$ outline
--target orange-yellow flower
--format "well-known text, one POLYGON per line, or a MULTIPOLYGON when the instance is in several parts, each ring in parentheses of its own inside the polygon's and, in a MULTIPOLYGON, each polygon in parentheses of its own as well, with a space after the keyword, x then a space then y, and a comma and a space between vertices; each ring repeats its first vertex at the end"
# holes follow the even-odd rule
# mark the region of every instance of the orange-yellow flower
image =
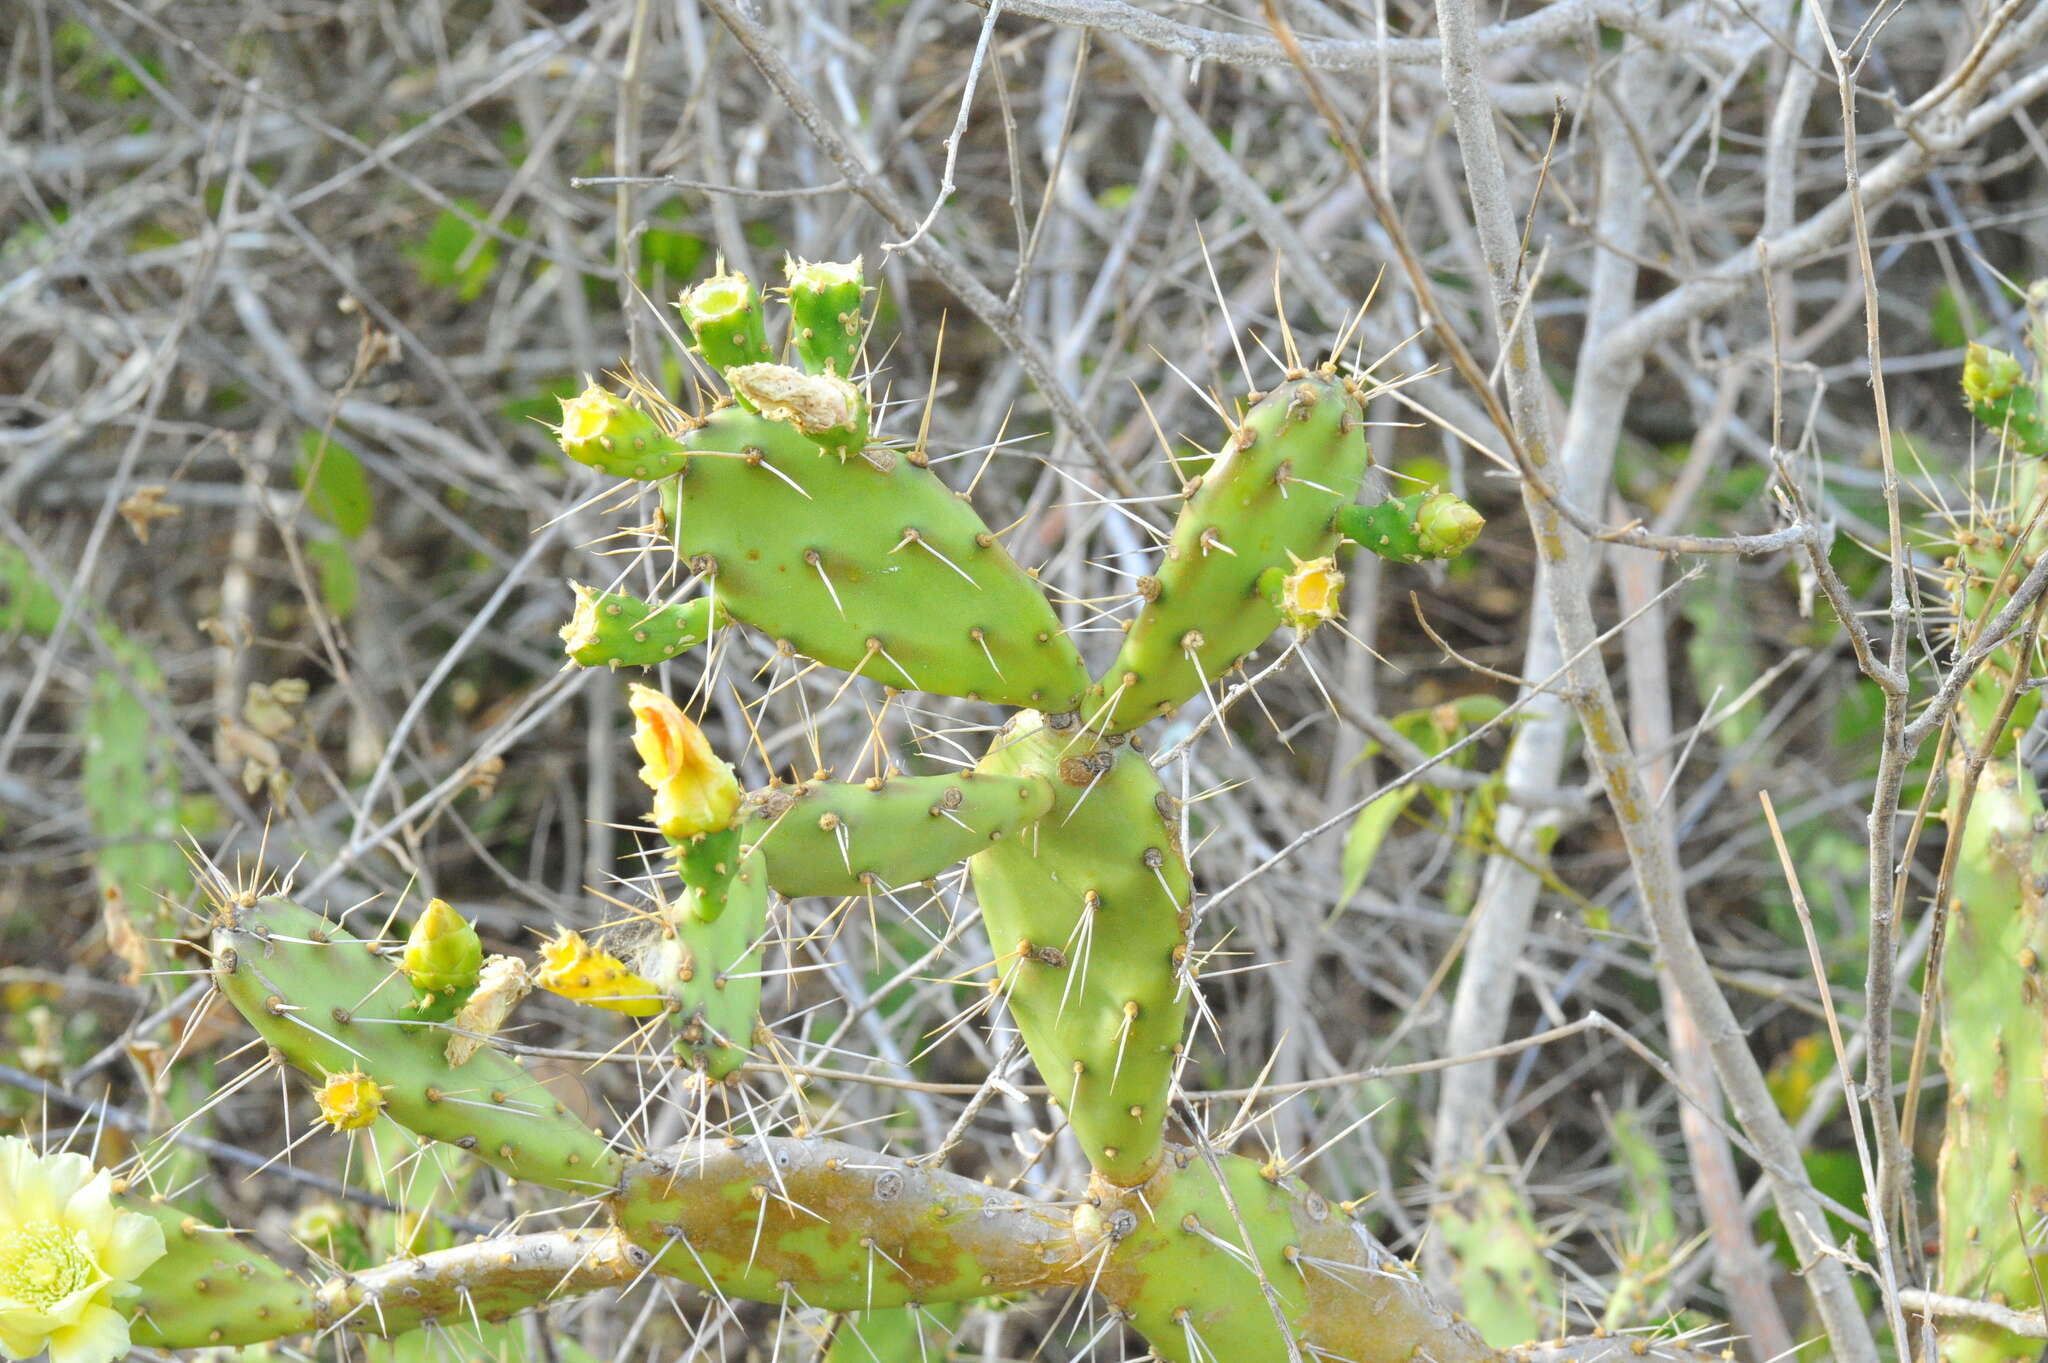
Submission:
POLYGON ((384 1106, 385 1100, 380 1086, 358 1069, 347 1072, 330 1074, 316 1094, 321 1118, 337 1130, 355 1130, 371 1125, 384 1106))
POLYGON ((701 730, 663 693, 635 683, 629 691, 629 704, 636 721, 633 743, 645 764, 638 775, 654 792, 653 824, 673 842, 680 843, 697 836, 731 828, 741 802, 741 789, 732 767, 717 757, 701 730))
POLYGON ((1324 622, 1340 617, 1341 595, 1346 576, 1338 570, 1336 558, 1328 556, 1306 561, 1297 560, 1292 570, 1282 582, 1280 604, 1283 618, 1300 633, 1306 634, 1324 622))

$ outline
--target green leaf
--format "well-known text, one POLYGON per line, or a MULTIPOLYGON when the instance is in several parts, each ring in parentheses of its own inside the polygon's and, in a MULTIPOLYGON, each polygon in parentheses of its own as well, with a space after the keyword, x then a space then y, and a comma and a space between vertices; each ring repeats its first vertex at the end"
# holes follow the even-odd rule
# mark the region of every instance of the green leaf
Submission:
POLYGON ((1359 811, 1345 837, 1341 859, 1341 870, 1345 884, 1339 903, 1347 903, 1362 886, 1387 835, 1421 788, 1412 782, 1371 802, 1359 811))
MULTIPOLYGON (((497 240, 480 232, 454 210, 443 210, 436 218, 424 240, 406 249, 422 280, 430 285, 454 290, 463 301, 471 301, 478 297, 494 270, 498 259, 497 240)), ((482 219, 479 206, 467 200, 454 200, 471 218, 482 219)))
POLYGON ((305 543, 304 550, 318 572, 322 598, 330 613, 337 618, 345 618, 351 614, 359 598, 360 583, 358 571, 347 545, 339 539, 323 538, 305 543))
POLYGON ((308 508, 350 540, 359 537, 372 521, 374 506, 368 478, 358 457, 346 447, 314 430, 305 431, 302 438, 302 455, 294 469, 300 487, 306 491, 308 508))

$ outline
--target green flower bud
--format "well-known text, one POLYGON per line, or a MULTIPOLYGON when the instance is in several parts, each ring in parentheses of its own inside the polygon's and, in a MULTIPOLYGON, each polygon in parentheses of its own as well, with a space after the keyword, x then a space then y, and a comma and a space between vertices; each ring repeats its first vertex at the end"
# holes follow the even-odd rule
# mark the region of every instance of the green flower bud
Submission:
POLYGON ((475 987, 481 970, 483 953, 479 936, 473 926, 442 899, 432 899, 409 936, 400 967, 416 990, 422 994, 449 995, 465 993, 475 987))
POLYGON ((2010 353, 1973 342, 1967 348, 1962 384, 1967 399, 1974 405, 1995 403, 2008 397, 2017 389, 2022 379, 2021 363, 2010 353))
POLYGON ((1426 497, 1417 509, 1415 522, 1419 549, 1427 556, 1441 558, 1455 557, 1476 540, 1485 523, 1484 518, 1466 502, 1452 493, 1438 492, 1426 497))

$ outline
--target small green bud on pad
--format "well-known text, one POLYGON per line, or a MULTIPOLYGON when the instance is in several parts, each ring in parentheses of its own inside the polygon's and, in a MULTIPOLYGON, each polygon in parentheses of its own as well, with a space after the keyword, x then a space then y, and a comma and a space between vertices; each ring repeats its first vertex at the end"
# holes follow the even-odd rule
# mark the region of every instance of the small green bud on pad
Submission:
POLYGON ((687 466, 687 455, 676 440, 666 434, 652 416, 593 383, 575 398, 562 399, 563 420, 556 430, 561 448, 571 459, 617 477, 649 481, 677 473, 687 466))
POLYGON ((764 313, 760 296, 752 282, 741 272, 726 272, 720 260, 717 273, 682 294, 676 305, 700 352, 716 371, 723 375, 732 367, 767 362, 774 357, 766 339, 764 313))

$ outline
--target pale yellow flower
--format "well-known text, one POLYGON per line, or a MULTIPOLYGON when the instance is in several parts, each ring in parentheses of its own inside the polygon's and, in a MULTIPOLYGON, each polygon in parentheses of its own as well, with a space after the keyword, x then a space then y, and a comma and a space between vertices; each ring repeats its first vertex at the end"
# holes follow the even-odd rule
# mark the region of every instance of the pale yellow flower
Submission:
POLYGON ((717 757, 701 730, 664 693, 636 684, 629 689, 629 706, 636 720, 633 742, 645 765, 638 774, 656 796, 650 819, 673 842, 679 843, 702 834, 724 831, 733 825, 741 799, 741 790, 732 767, 717 757))
POLYGON ((564 448, 589 442, 604 434, 620 410, 621 404, 613 395, 594 382, 575 398, 561 399, 562 421, 557 430, 560 441, 564 448))
POLYGON ((129 1352, 129 1315, 114 1302, 133 1295, 137 1277, 166 1252, 163 1234, 155 1220, 114 1206, 110 1175, 76 1153, 42 1154, 20 1137, 0 1137, 0 1355, 16 1360, 32 1358, 47 1350, 51 1363, 107 1363, 129 1352))

